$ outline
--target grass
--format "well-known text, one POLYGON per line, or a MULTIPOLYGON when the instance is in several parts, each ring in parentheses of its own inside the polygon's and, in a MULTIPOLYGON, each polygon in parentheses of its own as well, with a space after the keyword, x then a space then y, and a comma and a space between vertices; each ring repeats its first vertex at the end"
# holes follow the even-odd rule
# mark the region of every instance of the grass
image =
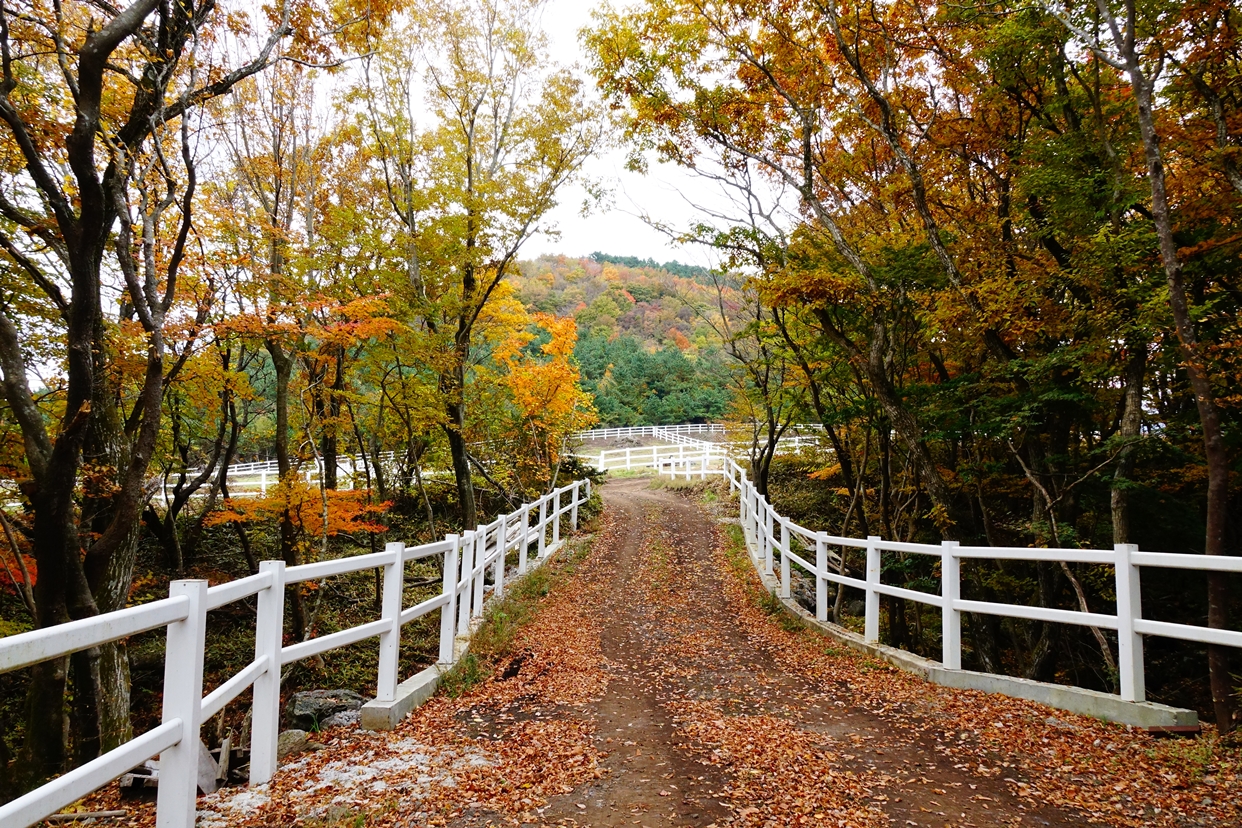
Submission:
POLYGON ((711 478, 705 481, 695 478, 690 479, 659 476, 654 476, 648 488, 654 490, 664 490, 676 492, 694 493, 701 492, 706 493, 713 482, 711 478))
POLYGON ((728 541, 725 548, 725 556, 735 577, 739 578, 751 597, 762 611, 769 616, 786 632, 799 633, 808 630, 806 622, 787 608, 779 597, 765 588, 757 587, 750 574, 753 569, 742 528, 735 524, 728 524, 725 528, 725 535, 728 541))
POLYGON ((321 817, 307 819, 303 824, 309 828, 364 828, 374 819, 398 811, 400 804, 396 802, 390 802, 377 812, 368 813, 360 811, 355 807, 343 805, 334 805, 321 817))
POLYGON ((607 473, 608 479, 631 479, 650 476, 653 472, 649 469, 609 469, 607 473))
POLYGON ((570 539, 555 558, 527 572, 525 576, 508 583, 504 596, 486 604, 482 622, 471 637, 469 650, 440 680, 440 691, 453 698, 459 697, 491 676, 499 663, 513 654, 515 643, 521 630, 535 619, 544 598, 572 576, 593 547, 594 535, 586 535, 579 538, 570 539))

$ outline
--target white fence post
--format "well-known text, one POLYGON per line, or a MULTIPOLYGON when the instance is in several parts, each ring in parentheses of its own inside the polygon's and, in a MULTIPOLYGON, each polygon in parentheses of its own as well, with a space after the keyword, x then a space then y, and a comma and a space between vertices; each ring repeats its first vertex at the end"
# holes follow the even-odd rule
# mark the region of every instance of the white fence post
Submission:
POLYGON ((537 551, 539 559, 546 557, 547 551, 546 537, 547 533, 547 509, 548 499, 546 495, 540 499, 539 506, 539 518, 538 527, 539 531, 537 551))
POLYGON ((1114 548, 1116 557, 1115 569, 1118 627, 1118 661, 1120 692, 1122 700, 1140 702, 1145 701, 1145 679, 1144 646, 1141 634, 1134 632, 1134 622, 1142 618, 1140 579, 1139 567, 1131 563, 1131 555, 1139 549, 1135 544, 1117 544, 1114 548))
POLYGON ((781 569, 780 598, 787 599, 791 597, 790 533, 786 519, 782 517, 780 521, 780 544, 781 558, 780 563, 781 569))
POLYGON ((203 580, 177 580, 170 585, 170 597, 185 596, 188 600, 188 615, 186 619, 167 625, 162 722, 168 722, 178 718, 181 722, 180 741, 160 755, 160 785, 158 789, 157 828, 193 828, 195 822, 200 736, 202 689, 208 581, 203 580))
POLYGON ((397 683, 401 628, 401 617, 404 589, 404 542, 391 542, 386 544, 385 552, 393 557, 392 561, 384 566, 382 602, 382 619, 390 625, 379 637, 379 657, 377 673, 377 701, 392 701, 395 697, 397 683))
POLYGON ((272 585, 257 594, 255 646, 255 661, 264 660, 267 668, 256 679, 253 690, 249 778, 252 785, 267 783, 274 776, 277 765, 277 748, 280 723, 281 652, 283 644, 283 618, 285 598, 285 562, 281 560, 269 560, 260 562, 259 573, 271 573, 272 585))
POLYGON ((450 534, 447 538, 451 547, 446 551, 444 561, 442 594, 447 595, 447 603, 441 608, 441 621, 439 663, 444 666, 454 663, 455 617, 457 608, 456 595, 458 563, 461 545, 460 535, 450 534))
POLYGON ((553 521, 552 528, 552 543, 555 547, 560 541, 561 507, 561 490, 557 489, 554 493, 552 516, 553 521))
POLYGON ((756 489, 752 484, 748 484, 749 488, 748 490, 751 501, 750 513, 751 521, 751 536, 756 551, 756 555, 762 555, 761 528, 763 519, 763 515, 761 509, 761 499, 756 489))
POLYGON ((483 611, 488 533, 486 529, 479 527, 475 539, 474 565, 471 572, 471 582, 473 594, 471 618, 481 617, 483 611))
POLYGON ((822 622, 827 621, 827 608, 828 582, 825 576, 828 566, 827 544, 824 536, 817 536, 816 541, 816 618, 822 622))
POLYGON ((268 483, 267 482, 267 473, 266 469, 261 470, 260 482, 261 496, 266 496, 267 492, 268 483))
POLYGON ((865 640, 870 643, 877 643, 879 639, 879 593, 875 588, 880 584, 881 576, 881 554, 879 546, 881 539, 877 536, 868 536, 866 550, 867 556, 865 610, 865 640))
POLYGON ((739 505, 739 521, 743 530, 744 540, 749 531, 748 494, 741 486, 740 481, 738 485, 739 505))
POLYGON ((961 669, 961 612, 955 607, 960 598, 960 560, 957 554, 959 543, 955 541, 943 541, 942 546, 942 560, 941 565, 942 585, 941 592, 943 604, 942 611, 942 663, 946 669, 961 669))
POLYGON ((476 532, 468 531, 461 538, 461 576, 455 587, 455 591, 461 590, 458 600, 458 619, 457 628, 458 634, 465 634, 469 629, 473 591, 473 579, 474 558, 476 543, 476 532))
POLYGON ((518 566, 519 575, 525 574, 527 570, 528 560, 529 533, 530 531, 530 503, 524 503, 522 509, 522 523, 520 539, 518 566))
POLYGON ((508 544, 508 530, 507 515, 502 514, 499 519, 497 548, 497 559, 493 573, 494 589, 494 595, 499 598, 504 595, 505 566, 508 544))
POLYGON ((775 511, 765 496, 763 499, 765 516, 764 523, 764 550, 765 572, 769 575, 774 574, 774 547, 775 543, 774 520, 775 511))
POLYGON ((572 492, 571 525, 574 532, 578 531, 579 515, 579 500, 581 481, 575 481, 572 492))

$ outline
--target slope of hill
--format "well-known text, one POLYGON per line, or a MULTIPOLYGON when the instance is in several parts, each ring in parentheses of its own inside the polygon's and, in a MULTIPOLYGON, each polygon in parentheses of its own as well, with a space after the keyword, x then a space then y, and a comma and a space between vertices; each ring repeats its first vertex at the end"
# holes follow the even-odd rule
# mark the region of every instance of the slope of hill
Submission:
POLYGON ((717 287, 706 269, 673 262, 663 265, 647 260, 597 253, 589 258, 546 256, 521 263, 512 281, 520 300, 532 310, 575 318, 580 336, 575 354, 581 369, 583 386, 594 395, 602 425, 656 424, 719 419, 724 415, 730 396, 730 372, 716 324, 719 301, 733 302, 733 291, 717 287))

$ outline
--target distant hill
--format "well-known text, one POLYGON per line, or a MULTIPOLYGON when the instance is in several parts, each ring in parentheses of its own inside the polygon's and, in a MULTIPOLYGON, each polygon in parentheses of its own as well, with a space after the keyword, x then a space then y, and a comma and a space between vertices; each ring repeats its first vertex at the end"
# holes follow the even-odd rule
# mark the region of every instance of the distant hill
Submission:
POLYGON ((580 336, 575 354, 583 375, 583 384, 595 397, 596 406, 605 425, 633 425, 718 420, 725 414, 731 393, 728 361, 712 321, 718 317, 719 301, 734 304, 733 291, 718 292, 708 269, 672 262, 661 265, 651 260, 597 253, 585 258, 546 255, 519 263, 519 272, 511 280, 520 300, 532 310, 575 318, 580 336))
POLYGON ((630 256, 618 256, 597 252, 591 254, 590 259, 599 263, 607 263, 623 265, 632 269, 642 269, 661 270, 676 276, 693 279, 705 283, 710 283, 712 273, 710 269, 699 266, 683 264, 674 260, 661 265, 652 259, 641 259, 630 256))

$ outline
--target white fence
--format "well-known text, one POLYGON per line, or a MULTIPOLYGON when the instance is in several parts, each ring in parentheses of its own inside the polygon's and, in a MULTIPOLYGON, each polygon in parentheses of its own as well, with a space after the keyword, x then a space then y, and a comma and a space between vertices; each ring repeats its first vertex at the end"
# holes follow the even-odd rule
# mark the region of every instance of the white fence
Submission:
MULTIPOLYGON (((228 465, 227 480, 230 496, 237 497, 267 496, 268 490, 281 481, 277 460, 268 460, 228 465)), ((360 457, 342 456, 337 459, 337 474, 341 490, 351 490, 365 482, 365 465, 360 457)), ((301 466, 294 473, 311 485, 316 485, 322 476, 323 460, 316 460, 313 464, 301 466)), ((162 485, 165 502, 171 500, 179 472, 174 472, 163 481, 162 485)), ((385 452, 369 459, 372 470, 376 463, 393 464, 398 458, 398 452, 385 452)), ((195 478, 202 469, 194 469, 186 472, 187 478, 195 478)), ((204 494, 207 487, 202 487, 197 494, 204 494)), ((217 479, 219 472, 215 471, 211 479, 217 479)))
POLYGON ((685 454, 666 464, 661 472, 688 476, 724 475, 739 496, 741 523, 748 541, 770 576, 779 564, 781 598, 790 598, 791 565, 796 564, 816 580, 816 618, 826 622, 829 612, 828 583, 837 583, 865 591, 865 640, 878 643, 880 625, 879 596, 887 595, 938 607, 942 617, 942 664, 948 669, 961 669, 961 613, 966 612, 1108 629, 1117 632, 1120 697, 1127 701, 1145 701, 1143 635, 1242 648, 1242 632, 1151 620, 1143 617, 1140 588, 1142 567, 1242 573, 1242 557, 1212 556, 1145 552, 1130 544, 1117 544, 1112 550, 966 546, 948 540, 939 545, 887 541, 874 536, 863 539, 839 537, 807 529, 778 514, 763 496, 759 495, 740 464, 712 453, 685 454), (960 562, 971 559, 1069 562, 1106 565, 1115 568, 1116 614, 965 600, 961 598, 960 562), (884 553, 922 554, 940 559, 941 579, 939 595, 885 584, 880 580, 884 553), (840 558, 833 554, 831 547, 865 550, 865 580, 840 572, 840 558))
POLYGON ((253 685, 250 770, 252 785, 269 781, 276 771, 280 708, 280 671, 284 665, 371 638, 379 637, 377 699, 390 702, 397 692, 400 628, 411 621, 440 609, 439 665, 451 665, 456 641, 482 613, 487 575, 490 570, 495 596, 504 593, 505 556, 516 548, 519 574, 526 572, 532 543, 540 560, 558 547, 564 515, 576 530, 580 507, 590 496, 590 481, 576 481, 472 531, 413 548, 399 542, 387 544, 384 552, 287 567, 283 561, 264 561, 256 575, 212 587, 202 580, 173 581, 168 598, 91 618, 0 639, 0 674, 167 626, 162 724, 117 748, 0 807, 0 827, 17 828, 38 822, 157 755, 161 757, 156 822, 162 828, 194 828, 200 725, 253 685), (375 568, 384 568, 382 616, 373 622, 295 644, 283 645, 285 586, 375 568), (203 697, 203 666, 207 612, 249 597, 257 597, 254 661, 203 697), (444 555, 442 588, 437 595, 411 607, 403 606, 405 563, 434 555, 444 555))
POLYGON ((680 434, 722 434, 726 432, 726 428, 723 424, 713 423, 709 424, 686 424, 663 426, 644 426, 609 428, 580 432, 574 435, 575 439, 581 440, 616 439, 627 439, 658 436, 657 431, 680 434))
POLYGON ((706 450, 700 446, 713 444, 699 443, 626 448, 602 451, 597 455, 576 455, 601 471, 612 470, 630 470, 650 468, 657 468, 662 464, 677 459, 688 457, 702 457, 705 451, 718 460, 726 457, 726 447, 722 445, 706 450))
MULTIPOLYGON (((583 442, 604 439, 629 439, 647 437, 663 440, 667 443, 700 447, 708 442, 688 435, 725 435, 728 429, 723 423, 613 428, 579 432, 573 438, 583 442)), ((227 477, 230 496, 235 497, 267 496, 269 490, 279 483, 280 477, 276 459, 246 463, 230 464, 227 477)), ((794 425, 789 428, 778 444, 778 453, 820 445, 821 425, 794 425)), ((348 491, 364 484, 365 465, 360 457, 341 455, 337 461, 337 473, 340 489, 348 491)), ((316 485, 322 477, 323 461, 319 460, 298 468, 295 473, 309 485, 316 485)), ((399 460, 399 452, 390 451, 368 458, 371 466, 380 463, 390 466, 399 460)), ((176 472, 162 483, 165 502, 171 500, 176 478, 176 472)), ((742 454, 749 450, 749 443, 713 443, 721 447, 728 445, 731 453, 742 454)), ((424 478, 449 474, 439 470, 423 471, 424 478)), ((634 468, 654 466, 654 457, 652 462, 625 467, 634 468)), ((200 469, 186 471, 187 477, 195 477, 200 469)), ((580 458, 590 460, 589 456, 578 454, 580 458)), ((198 494, 206 493, 203 487, 198 494)))
MULTIPOLYGON (((684 433, 664 427, 654 427, 647 435, 665 441, 672 445, 663 445, 605 450, 593 455, 581 453, 573 455, 589 463, 600 471, 654 468, 658 470, 670 468, 670 464, 676 465, 682 475, 686 464, 700 463, 704 455, 717 463, 725 457, 744 455, 750 450, 750 445, 739 443, 711 442, 688 436, 684 433)), ((777 447, 777 452, 782 454, 820 445, 819 438, 813 435, 792 435, 781 439, 777 447)), ((717 466, 715 473, 719 474, 721 469, 717 466)))

